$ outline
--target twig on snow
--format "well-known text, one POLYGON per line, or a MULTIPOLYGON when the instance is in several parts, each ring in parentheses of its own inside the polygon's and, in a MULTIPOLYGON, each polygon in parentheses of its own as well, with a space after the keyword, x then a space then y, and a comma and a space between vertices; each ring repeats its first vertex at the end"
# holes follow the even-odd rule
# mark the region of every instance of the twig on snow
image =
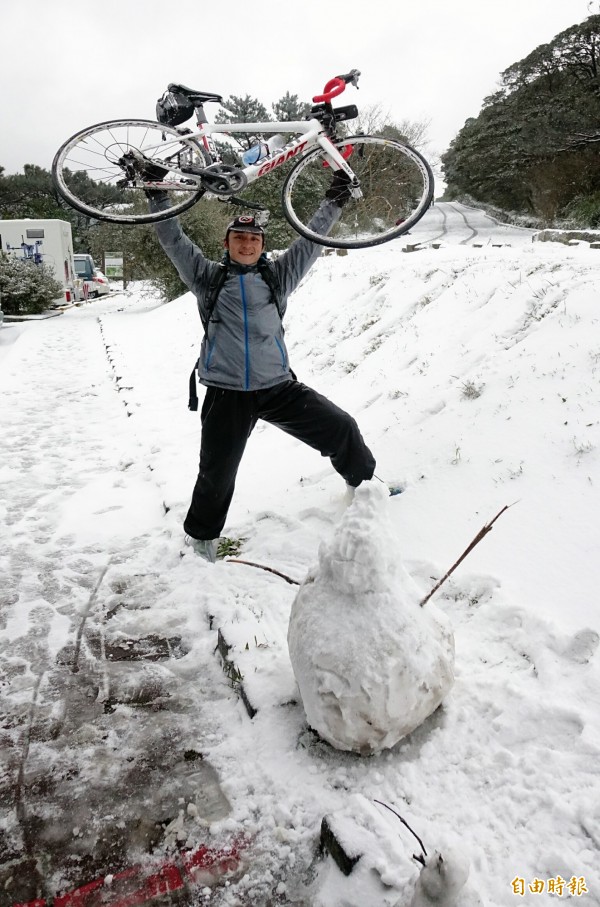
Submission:
POLYGON ((515 504, 505 505, 490 522, 485 525, 479 532, 458 559, 446 573, 435 585, 431 590, 420 602, 422 608, 426 603, 435 593, 479 542, 483 539, 486 534, 490 532, 497 519, 507 510, 515 504))
POLYGON ((296 580, 277 570, 268 566, 259 564, 245 560, 228 558, 226 562, 229 563, 236 563, 250 566, 270 572, 280 577, 290 584, 301 585, 301 582, 296 580))
POLYGON ((422 851, 422 855, 413 855, 413 858, 419 862, 424 866, 425 864, 425 857, 427 857, 427 852, 422 840, 403 817, 392 807, 382 801, 375 799, 374 802, 384 807, 392 812, 413 835, 419 843, 422 851))

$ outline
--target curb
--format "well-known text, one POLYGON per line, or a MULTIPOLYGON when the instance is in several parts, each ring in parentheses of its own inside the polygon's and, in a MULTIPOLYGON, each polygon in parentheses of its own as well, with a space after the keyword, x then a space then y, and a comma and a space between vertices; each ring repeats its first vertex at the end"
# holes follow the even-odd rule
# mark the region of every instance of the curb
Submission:
POLYGON ((16 323, 32 321, 39 321, 58 316, 63 314, 62 308, 61 310, 49 312, 44 312, 39 314, 23 315, 16 315, 4 314, 4 323, 16 323))

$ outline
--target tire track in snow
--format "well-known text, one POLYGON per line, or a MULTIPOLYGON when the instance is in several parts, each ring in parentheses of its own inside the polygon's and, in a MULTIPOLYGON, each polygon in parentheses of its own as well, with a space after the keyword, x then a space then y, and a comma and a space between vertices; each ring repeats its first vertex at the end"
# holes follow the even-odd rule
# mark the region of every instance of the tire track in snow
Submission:
MULTIPOLYGON (((448 233, 447 222, 447 214, 443 207, 436 207, 432 210, 437 214, 441 215, 442 223, 439 233, 421 240, 419 240, 419 244, 433 243, 441 239, 448 233)), ((422 222, 419 222, 418 226, 421 226, 422 222)))
POLYGON ((462 218, 467 228, 472 231, 471 235, 463 240, 461 240, 459 244, 463 245, 468 243, 478 235, 478 231, 472 227, 467 219, 466 215, 461 211, 457 209, 454 205, 448 205, 452 210, 462 218))

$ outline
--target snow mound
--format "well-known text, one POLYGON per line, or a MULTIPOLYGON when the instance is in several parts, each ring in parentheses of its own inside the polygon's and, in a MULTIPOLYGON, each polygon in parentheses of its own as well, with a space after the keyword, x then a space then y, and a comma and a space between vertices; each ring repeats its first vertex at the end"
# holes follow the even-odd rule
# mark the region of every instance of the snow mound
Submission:
POLYGON ((288 635, 290 657, 309 725, 334 747, 363 754, 375 753, 394 745, 421 724, 440 704, 453 684, 454 640, 448 620, 430 604, 420 608, 421 593, 402 564, 391 522, 387 487, 376 482, 365 482, 357 489, 353 502, 342 517, 331 540, 320 545, 318 567, 308 574, 292 605, 288 635))

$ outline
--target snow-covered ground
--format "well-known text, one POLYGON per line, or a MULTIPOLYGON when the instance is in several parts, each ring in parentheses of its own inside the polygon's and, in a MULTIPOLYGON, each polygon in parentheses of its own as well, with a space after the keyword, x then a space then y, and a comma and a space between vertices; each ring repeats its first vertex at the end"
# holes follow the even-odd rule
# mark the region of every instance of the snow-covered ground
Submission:
MULTIPOLYGON (((102 299, 43 322, 5 326, 0 330, 1 516, 2 813, 0 819, 0 904, 41 901, 139 862, 149 870, 183 849, 241 841, 246 863, 225 887, 187 883, 187 904, 316 905, 320 907, 408 907, 418 872, 416 839, 380 801, 399 811, 430 851, 453 845, 471 862, 470 883, 487 905, 548 904, 575 899, 600 906, 600 608, 600 428, 599 251, 531 241, 531 232, 498 224, 455 203, 435 205, 407 241, 320 259, 290 303, 285 330, 297 376, 354 414, 378 461, 377 476, 406 490, 388 502, 398 558, 425 595, 479 532, 505 505, 512 505, 433 598, 454 626, 456 682, 442 706, 409 737, 379 755, 364 758, 332 749, 308 729, 286 649, 287 622, 297 587, 267 571, 223 561, 211 566, 182 551, 182 522, 196 474, 200 419, 187 411, 187 384, 201 335, 194 301, 189 294, 166 306, 134 292, 102 299), (317 848, 324 815, 361 858, 348 878, 317 848), (224 673, 215 651, 219 627, 232 647, 233 677, 257 711, 252 720, 224 673), (135 648, 139 640, 167 640, 169 658, 128 660, 112 655, 120 642, 135 648), (426 247, 405 254, 405 242, 426 247)), ((299 581, 315 563, 320 543, 330 538, 346 505, 344 484, 324 459, 271 427, 259 424, 247 447, 225 535, 243 541, 239 558, 270 566, 299 581)))

